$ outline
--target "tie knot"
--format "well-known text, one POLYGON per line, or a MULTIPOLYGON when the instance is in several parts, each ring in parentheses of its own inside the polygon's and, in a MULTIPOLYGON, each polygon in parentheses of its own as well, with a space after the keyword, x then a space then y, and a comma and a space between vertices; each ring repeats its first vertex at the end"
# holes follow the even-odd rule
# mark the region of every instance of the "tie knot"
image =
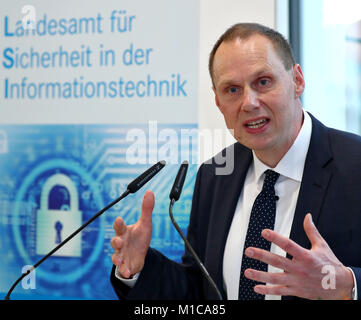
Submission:
POLYGON ((263 186, 263 189, 269 189, 274 188, 274 186, 280 174, 272 170, 269 170, 269 169, 265 171, 265 178, 263 186))

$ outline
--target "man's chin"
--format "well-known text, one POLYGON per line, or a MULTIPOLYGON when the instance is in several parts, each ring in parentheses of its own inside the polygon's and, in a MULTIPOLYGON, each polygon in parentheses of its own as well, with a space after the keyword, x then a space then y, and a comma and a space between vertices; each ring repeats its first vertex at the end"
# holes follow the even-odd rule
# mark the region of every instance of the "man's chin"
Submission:
POLYGON ((264 152, 272 148, 272 144, 270 140, 268 139, 252 139, 247 140, 243 139, 236 139, 238 142, 250 149, 256 152, 264 152))

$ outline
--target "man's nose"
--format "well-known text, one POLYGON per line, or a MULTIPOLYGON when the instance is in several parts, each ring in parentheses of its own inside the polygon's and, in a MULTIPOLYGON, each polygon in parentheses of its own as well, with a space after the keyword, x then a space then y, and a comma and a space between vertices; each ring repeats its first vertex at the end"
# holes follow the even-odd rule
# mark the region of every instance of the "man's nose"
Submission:
POLYGON ((257 92, 251 88, 248 88, 244 90, 244 92, 242 102, 242 110, 248 112, 253 110, 254 109, 259 107, 260 106, 259 97, 257 92))

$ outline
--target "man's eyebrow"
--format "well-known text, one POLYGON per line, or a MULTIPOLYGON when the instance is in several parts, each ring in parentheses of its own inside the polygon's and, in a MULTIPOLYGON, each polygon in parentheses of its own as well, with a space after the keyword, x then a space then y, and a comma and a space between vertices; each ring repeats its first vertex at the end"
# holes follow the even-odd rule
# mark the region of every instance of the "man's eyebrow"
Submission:
MULTIPOLYGON (((268 75, 272 72, 271 69, 267 68, 261 68, 252 73, 252 75, 251 76, 256 79, 262 75, 268 75)), ((238 81, 235 79, 229 78, 227 79, 221 80, 218 85, 221 86, 237 85, 238 81)))
POLYGON ((224 86, 234 85, 236 81, 231 79, 227 79, 225 80, 220 82, 219 85, 224 86))
POLYGON ((261 68, 263 69, 259 69, 259 70, 254 72, 253 75, 255 77, 259 77, 261 75, 265 74, 269 74, 271 70, 270 70, 266 68, 261 68))

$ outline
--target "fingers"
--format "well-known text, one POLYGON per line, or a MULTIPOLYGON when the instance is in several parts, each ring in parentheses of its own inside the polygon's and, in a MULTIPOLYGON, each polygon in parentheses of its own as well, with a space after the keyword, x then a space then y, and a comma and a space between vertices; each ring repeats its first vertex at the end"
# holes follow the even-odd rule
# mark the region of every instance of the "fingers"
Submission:
POLYGON ((268 285, 270 286, 264 285, 257 285, 254 287, 254 291, 259 294, 266 295, 275 295, 286 296, 290 296, 294 295, 293 290, 290 288, 284 285, 268 285))
POLYGON ((111 257, 113 264, 117 266, 121 266, 124 262, 123 258, 120 253, 116 254, 115 252, 111 257))
POLYGON ((263 283, 267 283, 277 285, 285 285, 287 284, 288 274, 284 273, 285 272, 276 273, 272 273, 260 271, 252 269, 246 269, 244 274, 246 278, 257 281, 263 283))
POLYGON ((129 269, 124 262, 123 257, 121 257, 121 254, 113 254, 111 258, 113 263, 113 264, 117 266, 120 273, 123 278, 129 278, 131 275, 131 273, 129 269))
POLYGON ((114 231, 115 229, 116 236, 120 236, 124 234, 127 228, 126 224, 125 224, 123 219, 121 217, 117 217, 113 225, 114 231))
POLYGON ((116 236, 111 239, 111 245, 113 248, 115 253, 120 253, 120 251, 122 248, 123 242, 122 238, 121 238, 117 236, 116 236))
POLYGON ((325 245, 326 243, 322 236, 320 234, 313 222, 312 217, 310 213, 308 213, 305 217, 303 226, 307 236, 311 243, 312 247, 319 245, 325 245))
MULTIPOLYGON (((145 194, 143 199, 142 206, 142 211, 140 219, 141 222, 146 223, 150 223, 151 225, 152 219, 152 212, 155 204, 155 200, 154 195, 152 191, 148 190, 145 194)), ((117 217, 113 225, 113 227, 117 236, 121 236, 122 235, 126 232, 127 228, 126 224, 125 224, 123 219, 121 217, 117 217)))
POLYGON ((282 249, 292 256, 295 257, 300 257, 305 254, 307 250, 303 248, 290 239, 283 236, 270 229, 264 229, 261 234, 265 239, 275 244, 282 249))
POLYGON ((124 278, 129 278, 130 274, 130 272, 128 268, 125 263, 123 253, 124 240, 123 238, 127 229, 127 227, 121 217, 118 217, 115 221, 113 226, 116 234, 116 236, 112 238, 110 242, 113 249, 114 249, 114 253, 111 257, 113 264, 117 266, 119 271, 124 278))
MULTIPOLYGON (((267 240, 274 243, 289 254, 294 257, 300 257, 304 256, 307 250, 303 248, 297 244, 293 241, 285 237, 280 235, 274 231, 269 229, 262 230, 262 236, 267 240)), ((318 246, 322 246, 324 247, 328 245, 317 229, 312 220, 312 216, 309 212, 305 217, 304 222, 304 229, 308 238, 313 246, 311 247, 318 246)))
POLYGON ((254 291, 259 294, 266 295, 278 295, 282 296, 291 295, 292 291, 292 288, 288 286, 289 281, 289 274, 283 272, 277 273, 270 273, 251 269, 247 269, 245 272, 245 277, 252 280, 263 283, 268 285, 261 284, 254 287, 254 291))
POLYGON ((111 246, 112 246, 114 250, 114 254, 111 257, 113 264, 117 266, 119 271, 123 278, 129 278, 131 274, 131 273, 123 255, 123 251, 122 249, 123 245, 123 241, 119 236, 118 238, 117 236, 112 238, 111 242, 111 246))
POLYGON ((114 254, 112 256, 112 260, 114 264, 119 266, 125 261, 123 260, 122 247, 123 243, 121 238, 116 236, 117 237, 113 237, 111 241, 111 246, 112 246, 114 250, 114 254))
POLYGON ((275 267, 285 271, 289 271, 292 270, 292 261, 289 259, 270 252, 262 249, 252 247, 248 247, 245 251, 246 256, 253 259, 259 260, 269 265, 271 265, 275 267))
POLYGON ((114 253, 111 258, 114 265, 116 265, 122 277, 127 278, 141 270, 143 266, 146 253, 151 239, 152 229, 152 212, 154 207, 155 201, 153 192, 147 191, 144 196, 142 204, 142 211, 141 216, 137 223, 127 226, 121 217, 116 218, 113 225, 115 232, 115 236, 111 240, 111 245, 114 249, 114 253))
POLYGON ((142 210, 140 220, 142 223, 151 224, 152 222, 152 214, 155 203, 155 200, 154 195, 152 191, 148 190, 145 194, 143 199, 142 206, 142 210))

